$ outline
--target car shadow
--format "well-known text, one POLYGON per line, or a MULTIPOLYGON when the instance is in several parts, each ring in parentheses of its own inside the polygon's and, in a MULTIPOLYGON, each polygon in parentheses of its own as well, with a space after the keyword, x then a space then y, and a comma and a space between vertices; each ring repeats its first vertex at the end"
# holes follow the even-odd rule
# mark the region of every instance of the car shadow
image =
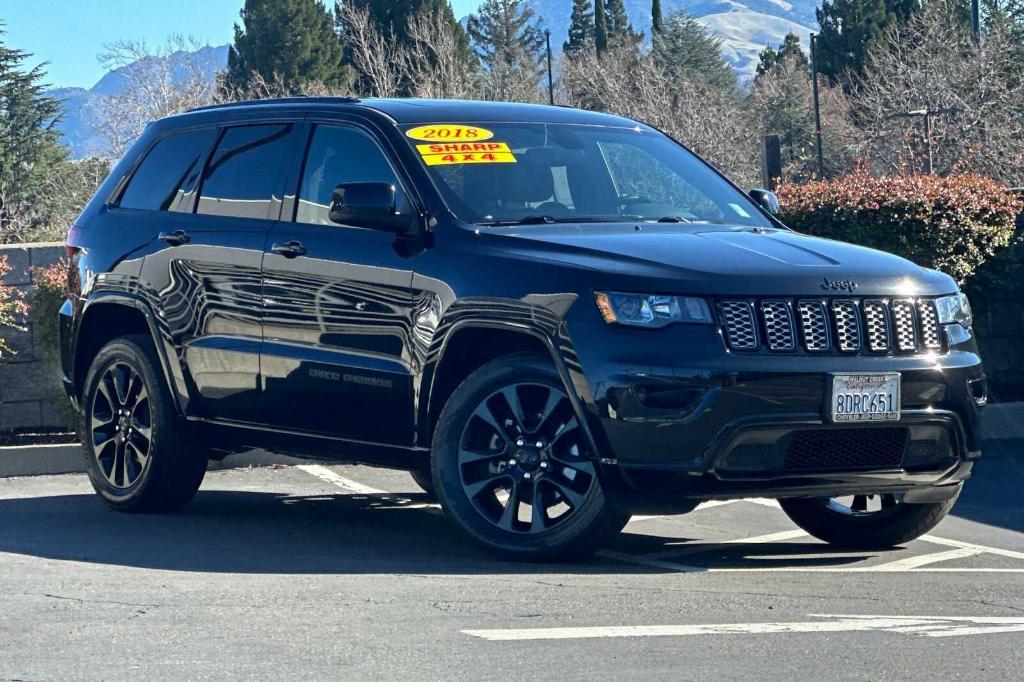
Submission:
POLYGON ((1020 495, 1024 487, 1024 439, 1009 439, 996 441, 987 441, 982 444, 983 457, 975 463, 971 479, 965 484, 962 494, 950 514, 957 517, 1018 532, 1024 532, 1024 495, 1020 495))
MULTIPOLYGON (((423 495, 331 495, 297 496, 264 492, 203 490, 181 512, 170 515, 136 515, 111 512, 92 494, 0 499, 0 552, 62 560, 177 571, 270 574, 504 574, 564 573, 577 575, 667 572, 673 567, 639 565, 602 556, 576 563, 552 564, 511 563, 495 559, 467 541, 423 495)), ((611 552, 633 556, 684 548, 686 558, 666 560, 686 564, 689 570, 716 567, 728 568, 851 566, 865 561, 879 554, 837 551, 819 542, 722 545, 627 531, 610 547, 611 552)))

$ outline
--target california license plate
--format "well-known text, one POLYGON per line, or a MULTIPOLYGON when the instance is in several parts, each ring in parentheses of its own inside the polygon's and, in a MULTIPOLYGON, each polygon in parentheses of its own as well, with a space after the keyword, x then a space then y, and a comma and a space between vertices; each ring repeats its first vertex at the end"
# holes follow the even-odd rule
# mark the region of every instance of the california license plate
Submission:
POLYGON ((896 373, 870 374, 865 373, 859 374, 832 374, 831 419, 834 423, 899 421, 900 417, 900 375, 896 373))

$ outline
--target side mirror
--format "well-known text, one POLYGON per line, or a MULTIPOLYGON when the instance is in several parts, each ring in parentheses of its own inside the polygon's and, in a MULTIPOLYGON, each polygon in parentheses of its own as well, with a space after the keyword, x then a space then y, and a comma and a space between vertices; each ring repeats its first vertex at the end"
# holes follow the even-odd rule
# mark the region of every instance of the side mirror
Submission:
POLYGON ((750 189, 749 196, 767 212, 774 216, 778 216, 780 212, 780 203, 777 195, 773 191, 762 189, 750 189))
POLYGON ((335 223, 398 233, 406 232, 412 227, 414 217, 410 214, 399 213, 397 202, 397 191, 395 185, 385 182, 353 182, 338 185, 333 192, 329 213, 330 220, 335 223))

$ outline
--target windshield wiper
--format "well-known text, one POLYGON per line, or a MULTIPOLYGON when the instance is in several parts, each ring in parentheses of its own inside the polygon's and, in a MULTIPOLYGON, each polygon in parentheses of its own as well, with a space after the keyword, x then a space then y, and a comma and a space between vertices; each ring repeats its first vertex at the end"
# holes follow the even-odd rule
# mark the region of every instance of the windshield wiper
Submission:
POLYGON ((553 224, 557 222, 555 218, 549 215, 529 215, 518 220, 515 224, 527 225, 532 224, 553 224))
POLYGON ((656 222, 661 223, 691 223, 695 221, 681 216, 673 215, 659 217, 656 222))

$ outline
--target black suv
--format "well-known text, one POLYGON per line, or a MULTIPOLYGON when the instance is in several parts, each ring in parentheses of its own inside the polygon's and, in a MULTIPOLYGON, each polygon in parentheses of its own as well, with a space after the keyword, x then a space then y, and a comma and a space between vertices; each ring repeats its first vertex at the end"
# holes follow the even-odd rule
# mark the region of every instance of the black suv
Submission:
POLYGON ((155 122, 114 170, 68 234, 70 293, 60 313, 64 382, 81 410, 86 459, 94 488, 112 508, 127 511, 170 511, 195 495, 209 458, 256 446, 326 460, 365 462, 409 470, 462 530, 487 549, 515 559, 547 559, 585 553, 619 531, 632 513, 683 513, 712 498, 775 497, 794 521, 815 536, 841 545, 890 546, 926 533, 950 510, 979 452, 979 413, 988 393, 966 300, 950 277, 885 253, 794 233, 774 218, 778 200, 768 191, 743 192, 705 162, 662 133, 632 120, 560 107, 474 102, 301 98, 208 107, 155 122))

